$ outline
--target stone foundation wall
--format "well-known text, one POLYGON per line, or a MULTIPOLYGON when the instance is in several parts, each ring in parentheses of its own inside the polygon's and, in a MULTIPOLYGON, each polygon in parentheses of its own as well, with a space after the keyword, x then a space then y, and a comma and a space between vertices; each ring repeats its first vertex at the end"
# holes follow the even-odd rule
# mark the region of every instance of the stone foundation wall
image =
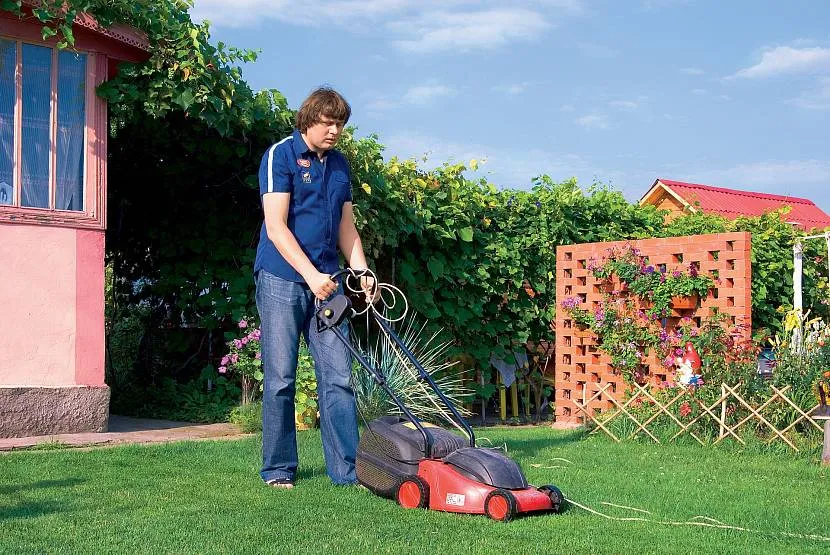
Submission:
POLYGON ((0 437, 6 438, 67 433, 98 432, 106 432, 108 427, 110 390, 108 386, 20 387, 2 386, 0 390, 0 437))

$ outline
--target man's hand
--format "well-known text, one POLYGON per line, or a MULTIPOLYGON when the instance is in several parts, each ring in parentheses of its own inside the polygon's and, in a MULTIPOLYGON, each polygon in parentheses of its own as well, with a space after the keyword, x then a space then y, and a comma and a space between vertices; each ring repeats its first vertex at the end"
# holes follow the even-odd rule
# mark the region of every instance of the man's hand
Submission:
POLYGON ((328 274, 317 272, 305 280, 311 290, 318 299, 325 300, 337 290, 337 283, 332 280, 328 274))
POLYGON ((364 276, 360 278, 361 287, 365 295, 367 304, 375 304, 380 298, 380 290, 376 286, 375 279, 370 276, 364 276))

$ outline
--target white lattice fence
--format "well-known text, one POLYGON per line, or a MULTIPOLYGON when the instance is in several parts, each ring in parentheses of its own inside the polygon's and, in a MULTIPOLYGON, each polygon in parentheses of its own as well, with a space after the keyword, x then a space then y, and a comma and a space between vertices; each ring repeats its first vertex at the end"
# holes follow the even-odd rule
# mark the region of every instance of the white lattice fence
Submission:
POLYGON ((660 398, 646 386, 634 385, 627 400, 619 401, 607 389, 611 388, 611 383, 600 386, 593 397, 573 402, 577 409, 585 415, 586 423, 595 427, 591 433, 603 432, 618 442, 622 439, 611 429, 617 424, 624 423, 633 429, 626 437, 632 439, 642 435, 660 444, 659 436, 666 438, 666 427, 669 426, 669 442, 687 434, 702 445, 716 444, 730 438, 744 445, 745 442, 738 433, 750 424, 769 433, 768 443, 782 441, 795 451, 800 451, 787 434, 799 426, 821 432, 823 428, 811 414, 819 408, 818 404, 806 411, 786 395, 791 389, 788 385, 780 389, 771 385, 772 395, 759 404, 750 402, 739 391, 741 383, 731 386, 722 383, 720 396, 715 400, 704 401, 681 389, 664 398, 660 398), (782 424, 779 418, 773 418, 764 412, 772 408, 786 408, 793 416, 789 421, 782 424), (612 409, 598 413, 589 408, 594 400, 601 395, 612 403, 612 409), (716 430, 717 434, 709 434, 709 438, 702 438, 700 430, 716 430), (636 410, 646 404, 649 411, 636 410), (661 429, 659 433, 653 429, 659 425, 661 429), (681 407, 688 411, 685 417, 681 407))

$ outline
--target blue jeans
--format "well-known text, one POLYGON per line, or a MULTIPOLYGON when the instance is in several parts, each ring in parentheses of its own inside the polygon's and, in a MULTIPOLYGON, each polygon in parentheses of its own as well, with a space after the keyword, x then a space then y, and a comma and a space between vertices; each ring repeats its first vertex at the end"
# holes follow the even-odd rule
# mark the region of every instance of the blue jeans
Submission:
MULTIPOLYGON (((263 464, 260 474, 263 480, 282 479, 294 480, 298 463, 295 420, 295 384, 300 334, 304 336, 315 364, 323 448, 328 477, 336 484, 356 484, 355 463, 358 435, 355 398, 351 385, 351 354, 331 329, 318 334, 316 325, 314 295, 306 285, 284 280, 260 269, 256 278, 256 300, 261 323, 262 359, 264 370, 263 407, 263 464)), ((340 328, 348 338, 346 322, 340 328)))

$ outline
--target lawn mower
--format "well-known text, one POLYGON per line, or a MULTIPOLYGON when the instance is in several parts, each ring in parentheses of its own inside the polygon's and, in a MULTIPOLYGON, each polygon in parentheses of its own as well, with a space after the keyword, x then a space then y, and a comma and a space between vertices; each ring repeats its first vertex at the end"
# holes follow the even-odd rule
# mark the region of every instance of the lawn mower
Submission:
MULTIPOLYGON (((447 430, 421 420, 413 414, 387 384, 383 373, 367 360, 348 339, 339 325, 356 314, 349 297, 343 293, 339 293, 316 305, 317 330, 334 332, 359 363, 389 396, 404 416, 384 416, 368 423, 359 441, 356 463, 356 471, 358 482, 377 495, 396 500, 404 509, 425 508, 456 513, 485 514, 495 520, 507 522, 519 514, 544 511, 558 513, 566 503, 561 490, 551 485, 536 487, 529 485, 519 465, 498 449, 477 447, 473 430, 417 359, 371 302, 367 304, 366 310, 383 332, 418 371, 419 379, 427 383, 467 435, 466 439, 447 430)), ((344 269, 332 275, 331 280, 342 280, 346 289, 357 292, 361 290, 345 285, 351 278, 371 277, 372 288, 395 289, 387 284, 379 284, 370 270, 344 269)))

